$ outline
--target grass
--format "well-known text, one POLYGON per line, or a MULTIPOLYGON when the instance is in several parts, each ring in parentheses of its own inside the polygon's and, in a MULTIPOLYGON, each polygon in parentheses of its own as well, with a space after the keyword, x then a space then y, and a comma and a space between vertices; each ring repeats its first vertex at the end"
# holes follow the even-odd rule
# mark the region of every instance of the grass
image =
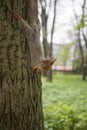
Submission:
POLYGON ((42 78, 43 88, 42 86, 43 94, 42 96, 43 100, 43 107, 44 107, 54 104, 62 105, 66 104, 64 105, 69 105, 74 110, 79 113, 84 111, 87 112, 87 79, 86 81, 82 81, 82 77, 79 75, 71 75, 58 73, 54 73, 53 78, 53 83, 48 83, 45 78, 42 78))

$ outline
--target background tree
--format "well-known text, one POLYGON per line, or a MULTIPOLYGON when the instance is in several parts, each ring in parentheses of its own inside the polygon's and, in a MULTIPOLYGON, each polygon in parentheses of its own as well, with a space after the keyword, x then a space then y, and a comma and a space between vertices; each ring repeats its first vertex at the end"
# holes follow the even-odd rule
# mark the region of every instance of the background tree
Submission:
MULTIPOLYGON (((53 55, 53 38, 55 27, 56 14, 57 10, 56 11, 57 7, 57 0, 54 1, 50 0, 49 1, 45 0, 40 0, 41 8, 41 14, 42 28, 42 35, 43 39, 42 37, 43 40, 42 41, 44 50, 44 54, 46 58, 54 56, 53 55), (53 18, 51 19, 52 21, 52 25, 50 25, 50 32, 47 30, 49 30, 48 27, 50 14, 51 16, 53 11, 53 18), (51 39, 49 44, 48 41, 48 36, 50 33, 50 39, 51 39)), ((47 75, 47 81, 52 82, 52 71, 51 68, 47 75)))
MULTIPOLYGON (((42 41, 44 50, 44 54, 45 58, 48 58, 49 56, 49 52, 50 50, 47 37, 48 33, 47 28, 48 19, 49 15, 49 11, 47 14, 47 4, 46 0, 42 0, 40 1, 41 7, 41 15, 42 29, 42 35, 43 39, 42 37, 43 40, 42 41)), ((51 6, 51 0, 50 1, 49 10, 50 12, 51 6)))
POLYGON ((84 41, 86 50, 84 54, 84 67, 83 80, 86 80, 87 70, 87 0, 84 0, 83 3, 82 8, 82 12, 81 23, 83 27, 82 30, 82 34, 84 41))
POLYGON ((14 10, 21 14, 26 21, 35 29, 34 21, 35 19, 33 18, 37 17, 37 4, 36 0, 27 0, 23 1, 11 0, 1 0, 0 3, 0 54, 0 130, 44 130, 43 123, 42 101, 42 97, 41 83, 41 79, 40 75, 32 77, 31 72, 31 68, 30 63, 31 65, 30 52, 27 43, 27 42, 18 27, 17 21, 12 18, 10 12, 10 11, 14 10))
MULTIPOLYGON (((86 10, 85 12, 86 8, 86 0, 83 1, 82 10, 82 14, 80 16, 80 20, 79 17, 76 13, 74 6, 74 1, 72 1, 74 14, 75 15, 76 23, 77 37, 80 51, 81 59, 82 73, 82 79, 85 80, 86 78, 86 74, 87 64, 86 63, 87 55, 86 53, 86 57, 83 49, 83 44, 81 43, 85 42, 85 49, 87 45, 86 40, 87 42, 86 33, 85 35, 86 31, 85 32, 84 34, 84 29, 87 30, 86 27, 86 18, 85 20, 86 16, 86 10)), ((87 53, 87 51, 85 52, 87 53)))

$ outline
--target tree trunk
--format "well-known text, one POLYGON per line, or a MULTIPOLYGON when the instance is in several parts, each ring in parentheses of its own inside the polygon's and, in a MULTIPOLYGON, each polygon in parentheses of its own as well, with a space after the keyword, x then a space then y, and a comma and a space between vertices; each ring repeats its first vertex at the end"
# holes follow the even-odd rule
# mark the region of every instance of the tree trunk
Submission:
MULTIPOLYGON (((54 0, 54 13, 52 25, 51 33, 51 37, 50 50, 50 57, 54 56, 53 55, 53 37, 55 26, 56 14, 57 10, 56 12, 57 8, 56 5, 57 7, 57 0, 54 0)), ((52 69, 50 69, 48 73, 47 81, 48 80, 50 82, 52 82, 52 69)))
POLYGON ((82 79, 85 80, 86 80, 86 74, 85 61, 83 50, 81 43, 80 34, 80 29, 78 32, 78 38, 79 46, 81 57, 82 64, 81 62, 82 70, 82 79))
MULTIPOLYGON (((21 14, 23 16, 27 18, 27 13, 29 10, 28 4, 26 1, 20 0, 0 0, 0 130, 44 130, 43 123, 42 101, 41 77, 40 75, 33 77, 31 75, 31 71, 30 62, 31 64, 29 48, 27 47, 27 43, 23 35, 20 31, 17 25, 17 21, 16 21, 11 17, 10 12, 11 10, 15 10, 21 14)), ((30 21, 34 20, 30 16, 30 21)), ((37 1, 33 0, 32 3, 37 1)), ((37 6, 36 7, 36 8, 35 12, 37 10, 37 6)), ((33 11, 29 12, 32 13, 32 12, 33 11)))
MULTIPOLYGON (((42 13, 41 16, 42 16, 42 34, 43 34, 43 42, 42 43, 43 43, 43 48, 44 48, 44 56, 45 56, 45 58, 49 58, 49 56, 50 54, 49 53, 50 53, 50 48, 47 40, 47 19, 48 19, 47 17, 49 16, 46 15, 46 8, 42 6, 42 13)), ((46 1, 45 1, 46 2, 46 1)), ((45 4, 46 4, 46 3, 45 4)))

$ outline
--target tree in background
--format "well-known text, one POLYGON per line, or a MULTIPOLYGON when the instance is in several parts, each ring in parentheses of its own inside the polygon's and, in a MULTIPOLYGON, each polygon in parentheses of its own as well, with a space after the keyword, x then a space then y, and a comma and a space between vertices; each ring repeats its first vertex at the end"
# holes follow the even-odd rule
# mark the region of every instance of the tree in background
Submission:
MULTIPOLYGON (((30 56, 30 52, 28 47, 27 42, 18 27, 17 21, 12 18, 14 17, 11 17, 10 11, 14 10, 23 16, 23 17, 35 30, 36 24, 34 27, 34 18, 37 17, 37 5, 36 0, 27 0, 23 1, 13 0, 1 0, 0 3, 0 130, 44 130, 43 123, 42 101, 41 79, 40 75, 36 75, 32 78, 30 65, 31 63, 30 56)), ((37 32, 36 33, 36 35, 40 35, 37 32)), ((31 44, 33 44, 31 40, 31 44)))
MULTIPOLYGON (((42 0, 40 1, 41 7, 41 17, 42 27, 41 25, 42 29, 42 35, 43 39, 42 43, 43 43, 44 54, 45 58, 48 58, 50 53, 49 50, 50 52, 50 47, 48 43, 47 37, 48 33, 47 28, 48 16, 49 18, 49 11, 48 13, 47 15, 47 4, 46 0, 42 0)), ((51 9, 51 2, 50 0, 49 10, 51 9)))
POLYGON ((87 24, 86 19, 87 15, 86 14, 86 5, 87 1, 85 0, 83 2, 82 9, 82 13, 79 20, 79 17, 76 13, 74 5, 74 1, 72 1, 74 14, 75 15, 76 23, 77 37, 80 51, 81 59, 82 73, 82 79, 85 80, 86 78, 87 63, 87 39, 86 35, 87 31, 87 26, 86 22, 87 24), (83 49, 83 44, 82 46, 83 41, 85 44, 86 52, 86 56, 83 49))
MULTIPOLYGON (((49 0, 50 1, 44 0, 40 0, 41 8, 41 14, 42 28, 42 32, 43 42, 42 40, 44 50, 44 54, 46 58, 51 57, 53 57, 53 37, 55 28, 55 24, 57 9, 57 1, 59 0, 53 0, 55 1, 49 0), (51 11, 53 11, 53 15, 53 19, 50 20, 52 20, 52 24, 51 27, 50 25, 51 29, 49 33, 48 31, 48 27, 49 21, 50 13, 52 13, 51 11), (50 39, 51 39, 50 43, 48 43, 48 39, 47 39, 49 34, 50 33, 50 39)), ((52 82, 52 69, 50 69, 50 71, 48 73, 47 77, 47 81, 52 82)))
POLYGON ((83 3, 82 8, 82 12, 81 23, 83 27, 82 28, 82 34, 84 41, 86 50, 84 54, 84 67, 83 72, 84 70, 83 75, 83 80, 86 80, 87 70, 87 0, 84 0, 83 3))

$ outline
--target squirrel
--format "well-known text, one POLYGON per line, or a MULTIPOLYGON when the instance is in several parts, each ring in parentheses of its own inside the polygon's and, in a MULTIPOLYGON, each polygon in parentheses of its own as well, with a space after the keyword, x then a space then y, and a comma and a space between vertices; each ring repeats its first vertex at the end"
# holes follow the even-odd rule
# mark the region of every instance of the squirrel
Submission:
POLYGON ((50 57, 52 58, 46 59, 44 57, 44 55, 41 44, 40 43, 40 37, 39 39, 40 33, 39 35, 40 31, 40 27, 38 18, 35 24, 34 23, 35 28, 33 29, 34 28, 30 25, 28 25, 28 24, 17 12, 13 11, 11 11, 11 16, 17 20, 18 21, 18 25, 23 34, 26 39, 30 50, 31 58, 31 65, 32 71, 32 75, 33 77, 35 73, 37 73, 41 72, 46 74, 51 67, 55 61, 57 59, 50 57), (36 27, 35 25, 36 23, 36 27))

